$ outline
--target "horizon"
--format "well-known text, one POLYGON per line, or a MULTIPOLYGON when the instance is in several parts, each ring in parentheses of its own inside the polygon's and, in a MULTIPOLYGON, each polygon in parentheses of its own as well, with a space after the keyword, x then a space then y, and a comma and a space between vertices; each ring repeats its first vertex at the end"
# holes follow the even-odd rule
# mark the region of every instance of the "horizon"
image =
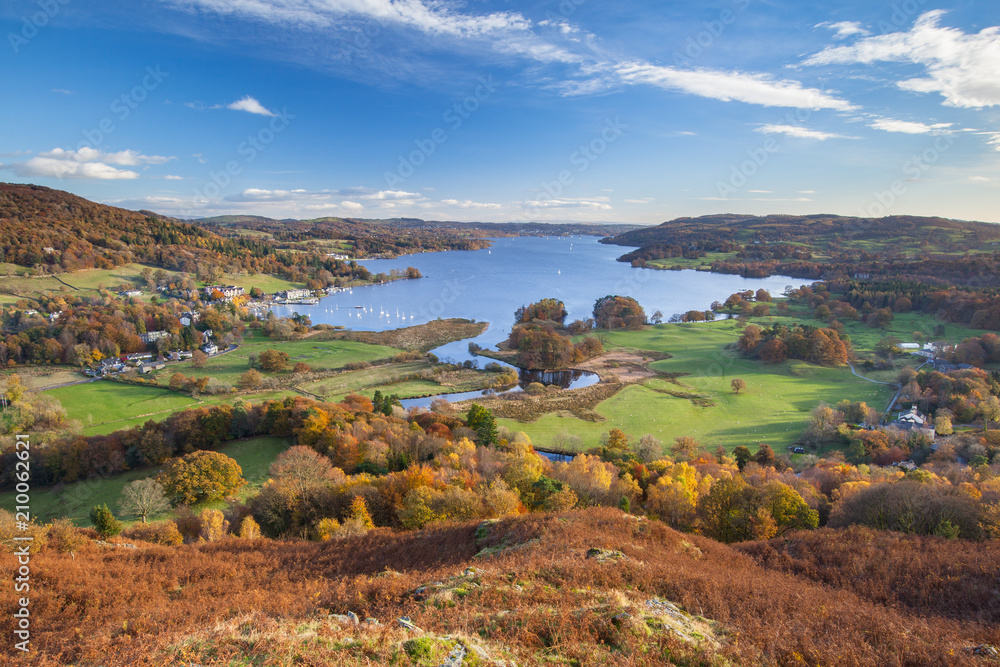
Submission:
POLYGON ((187 219, 237 214, 303 220, 327 217, 362 219, 415 218, 433 221, 575 223, 655 225, 672 219, 739 211, 738 215, 923 216, 1000 223, 1000 127, 995 109, 1000 102, 1000 15, 968 2, 913 0, 870 4, 855 0, 820 9, 785 0, 766 4, 742 0, 615 4, 565 0, 542 3, 321 2, 260 0, 233 5, 221 0, 143 0, 142 4, 15 0, 0 8, 4 61, 12 72, 0 159, 0 179, 61 189, 100 203, 187 219))

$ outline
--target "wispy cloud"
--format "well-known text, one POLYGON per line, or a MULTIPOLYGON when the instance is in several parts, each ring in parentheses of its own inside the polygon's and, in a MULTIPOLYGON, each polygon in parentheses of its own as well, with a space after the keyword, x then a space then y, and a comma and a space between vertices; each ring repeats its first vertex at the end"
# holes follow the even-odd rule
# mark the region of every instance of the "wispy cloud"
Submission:
POLYGON ((919 122, 898 120, 890 118, 879 118, 870 123, 869 126, 875 129, 896 133, 915 134, 940 133, 944 132, 954 124, 952 123, 943 123, 927 124, 919 122))
POLYGON ((1000 105, 1000 27, 985 28, 978 33, 965 33, 958 29, 939 26, 945 10, 934 10, 920 16, 910 31, 865 37, 850 45, 829 47, 807 59, 805 65, 820 65, 854 63, 895 62, 918 64, 925 68, 927 77, 905 79, 897 82, 898 87, 905 90, 924 93, 940 93, 946 106, 975 108, 1000 105))
POLYGON ((756 132, 767 134, 781 134, 795 138, 810 139, 822 141, 835 138, 848 139, 854 139, 858 138, 844 135, 808 129, 800 126, 783 124, 766 124, 756 128, 756 132))
POLYGON ((773 106, 808 109, 831 109, 844 111, 857 108, 847 101, 837 98, 828 91, 805 87, 801 82, 785 79, 779 80, 768 74, 752 73, 706 69, 685 69, 634 62, 619 64, 615 71, 622 81, 629 83, 642 83, 724 101, 737 101, 769 107, 773 106))
POLYGON ((841 21, 839 22, 825 22, 817 24, 816 28, 824 27, 835 31, 834 37, 838 39, 843 39, 855 35, 869 35, 869 31, 862 27, 860 23, 849 21, 841 21))

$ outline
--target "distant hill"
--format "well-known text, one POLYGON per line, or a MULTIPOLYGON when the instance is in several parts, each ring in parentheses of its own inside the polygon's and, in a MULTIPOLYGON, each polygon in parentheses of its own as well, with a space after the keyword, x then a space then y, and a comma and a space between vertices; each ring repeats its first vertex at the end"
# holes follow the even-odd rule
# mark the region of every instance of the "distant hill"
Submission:
MULTIPOLYGON (((357 667, 364 665, 603 665, 636 667, 670 665, 992 665, 981 645, 1000 644, 1000 610, 994 597, 1000 550, 996 540, 979 543, 859 529, 810 531, 733 548, 696 535, 678 533, 659 522, 603 507, 556 514, 533 514, 487 522, 432 524, 420 531, 399 532, 384 527, 356 537, 322 542, 236 539, 168 547, 139 542, 126 549, 120 537, 102 548, 89 542, 71 557, 52 548, 32 556, 31 604, 32 665, 125 666, 270 664, 357 667)), ((17 608, 14 586, 5 586, 0 597, 7 608, 17 608)), ((17 568, 14 554, 0 552, 0 566, 17 568)), ((11 637, 16 619, 6 614, 0 626, 11 637)))
POLYGON ((910 279, 928 283, 975 284, 981 287, 1000 287, 1000 224, 915 216, 891 216, 880 218, 861 218, 822 214, 798 216, 721 214, 671 220, 654 227, 635 229, 601 241, 609 244, 638 247, 618 258, 638 266, 655 266, 659 268, 691 268, 690 260, 698 260, 712 271, 755 277, 780 274, 809 279, 876 278, 910 279), (674 258, 683 258, 688 263, 674 262, 674 258))
POLYGON ((196 225, 95 203, 67 192, 34 185, 0 184, 0 261, 26 266, 44 264, 70 271, 87 268, 109 268, 137 261, 162 264, 163 253, 182 248, 196 257, 216 253, 236 255, 237 249, 234 243, 196 225))

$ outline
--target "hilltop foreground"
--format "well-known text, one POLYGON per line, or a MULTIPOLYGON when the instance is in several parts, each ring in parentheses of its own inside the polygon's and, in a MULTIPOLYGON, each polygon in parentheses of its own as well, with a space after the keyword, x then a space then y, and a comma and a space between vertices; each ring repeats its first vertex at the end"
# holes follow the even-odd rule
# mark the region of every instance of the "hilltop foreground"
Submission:
MULTIPOLYGON (((49 549, 33 556, 32 627, 33 655, 21 660, 1 659, 4 664, 61 665, 535 665, 750 665, 773 664, 844 665, 990 665, 989 646, 1000 644, 1000 611, 994 586, 1000 571, 1000 544, 913 537, 861 529, 815 531, 733 548, 610 509, 588 509, 559 514, 534 514, 493 522, 440 525, 413 533, 379 529, 358 537, 317 543, 234 539, 179 547, 90 544, 72 556, 49 549)), ((14 609, 12 586, 5 586, 0 598, 4 608, 14 609)), ((11 636, 13 622, 8 613, 0 624, 4 636, 11 636)), ((11 555, 2 555, 3 568, 13 568, 11 555)))

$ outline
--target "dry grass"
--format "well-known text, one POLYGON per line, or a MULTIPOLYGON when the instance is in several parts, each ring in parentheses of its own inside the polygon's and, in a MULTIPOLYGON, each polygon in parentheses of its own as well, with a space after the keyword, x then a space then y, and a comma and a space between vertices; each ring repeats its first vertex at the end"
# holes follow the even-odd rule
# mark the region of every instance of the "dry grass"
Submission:
MULTIPOLYGON (((364 536, 326 543, 233 540, 171 548, 139 544, 137 549, 89 547, 72 557, 48 551, 34 556, 33 625, 36 654, 23 665, 293 665, 431 664, 446 646, 478 644, 490 660, 513 659, 519 664, 634 665, 694 664, 703 665, 979 665, 983 659, 963 652, 970 645, 1000 642, 994 602, 977 596, 956 615, 954 608, 875 597, 848 576, 853 545, 846 549, 843 564, 829 566, 843 574, 824 581, 759 565, 754 558, 707 539, 678 533, 660 524, 605 508, 554 515, 528 515, 484 525, 455 523, 404 534, 381 528, 364 536), (381 625, 355 625, 329 615, 351 613, 380 620, 381 625), (591 547, 619 550, 624 558, 586 558, 591 547), (394 621, 405 614, 423 631, 403 631, 394 621)), ((958 542, 929 543, 908 566, 911 582, 932 580, 945 562, 973 563, 971 549, 958 542)), ((863 536, 828 530, 809 535, 816 552, 858 542, 863 536)), ((997 545, 989 544, 974 587, 998 577, 997 545)), ((877 542, 877 548, 894 550, 890 560, 901 568, 913 543, 889 539, 877 542)), ((949 584, 959 600, 966 581, 963 569, 949 584)), ((0 590, 0 605, 13 609, 12 586, 0 590)), ((0 632, 10 637, 12 619, 3 615, 0 632)), ((4 554, 0 567, 11 572, 13 558, 4 554)))

